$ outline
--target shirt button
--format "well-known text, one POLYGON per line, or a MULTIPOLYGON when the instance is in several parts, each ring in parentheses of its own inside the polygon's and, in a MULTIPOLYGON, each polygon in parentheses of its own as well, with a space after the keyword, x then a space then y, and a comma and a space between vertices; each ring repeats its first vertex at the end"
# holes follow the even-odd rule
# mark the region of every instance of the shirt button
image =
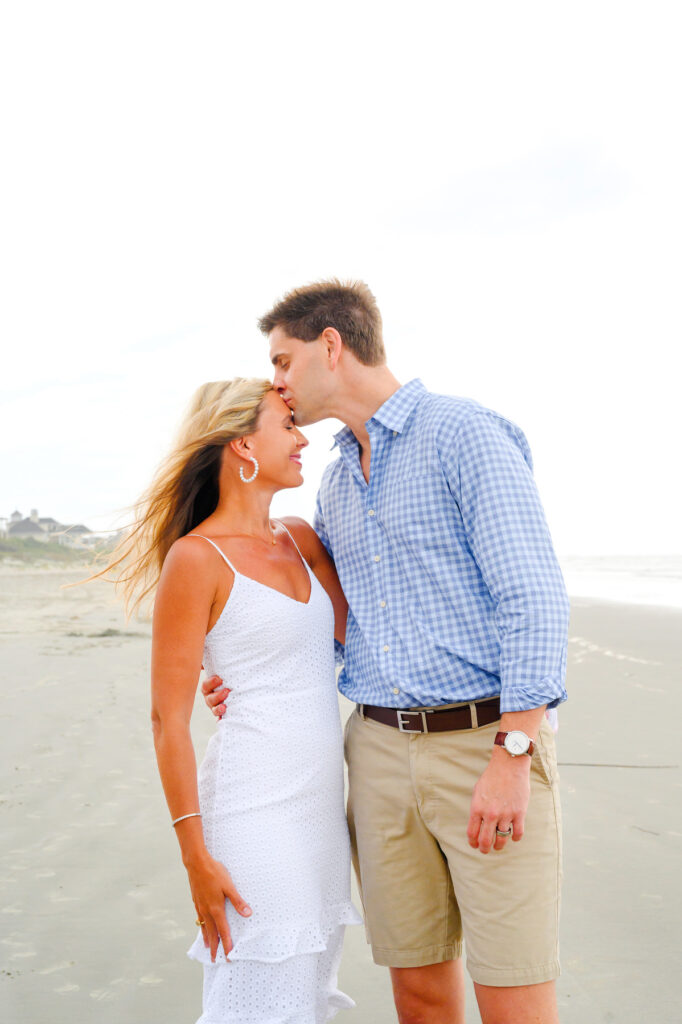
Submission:
POLYGON ((368 511, 368 515, 372 518, 375 514, 375 510, 371 509, 368 511))
POLYGON ((398 431, 393 431, 393 435, 394 437, 397 436, 398 431))
POLYGON ((380 603, 380 607, 383 608, 387 607, 386 606, 386 601, 384 600, 383 599, 380 603))
POLYGON ((394 687, 393 690, 393 694, 395 695, 397 695, 401 692, 400 691, 398 688, 394 687))
POLYGON ((376 555, 374 557, 374 562, 377 563, 380 561, 380 556, 376 555))
POLYGON ((390 648, 389 645, 384 645, 383 649, 385 653, 386 652, 389 652, 390 648))

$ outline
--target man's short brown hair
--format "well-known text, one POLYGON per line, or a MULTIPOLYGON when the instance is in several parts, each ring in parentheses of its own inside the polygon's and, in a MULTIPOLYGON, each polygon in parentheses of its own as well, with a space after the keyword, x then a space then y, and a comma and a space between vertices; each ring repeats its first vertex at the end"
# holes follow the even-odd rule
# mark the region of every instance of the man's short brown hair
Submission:
POLYGON ((383 343, 381 316, 374 297, 368 286, 362 281, 341 282, 337 278, 307 285, 290 291, 266 314, 257 322, 260 329, 266 336, 276 327, 281 327, 288 336, 312 342, 329 326, 337 330, 344 344, 361 363, 370 366, 382 365, 386 360, 383 343))

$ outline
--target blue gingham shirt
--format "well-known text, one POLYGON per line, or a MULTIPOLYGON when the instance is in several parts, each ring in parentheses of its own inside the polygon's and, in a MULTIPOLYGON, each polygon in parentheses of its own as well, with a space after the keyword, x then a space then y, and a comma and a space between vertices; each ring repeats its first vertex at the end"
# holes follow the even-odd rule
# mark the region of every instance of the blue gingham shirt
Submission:
POLYGON ((569 605, 532 473, 531 453, 524 435, 515 425, 471 400, 429 393, 419 380, 413 380, 394 393, 366 423, 371 447, 370 483, 363 478, 358 441, 347 426, 334 437, 340 456, 325 469, 317 501, 315 529, 334 560, 349 606, 344 666, 338 682, 341 692, 354 702, 402 708, 473 700, 501 694, 501 711, 523 710, 563 702, 569 605))

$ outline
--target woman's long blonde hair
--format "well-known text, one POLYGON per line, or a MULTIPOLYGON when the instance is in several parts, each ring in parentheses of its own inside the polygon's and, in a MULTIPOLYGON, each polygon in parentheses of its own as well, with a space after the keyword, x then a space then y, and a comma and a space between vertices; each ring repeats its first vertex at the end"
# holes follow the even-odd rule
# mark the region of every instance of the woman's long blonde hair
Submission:
POLYGON ((150 486, 133 508, 134 522, 114 550, 107 566, 89 578, 106 577, 113 580, 121 592, 129 615, 153 594, 167 553, 174 542, 192 530, 215 510, 219 496, 219 478, 223 448, 231 441, 255 431, 263 399, 272 386, 271 381, 254 378, 235 378, 231 380, 206 383, 196 390, 181 426, 174 446, 159 468, 150 486))

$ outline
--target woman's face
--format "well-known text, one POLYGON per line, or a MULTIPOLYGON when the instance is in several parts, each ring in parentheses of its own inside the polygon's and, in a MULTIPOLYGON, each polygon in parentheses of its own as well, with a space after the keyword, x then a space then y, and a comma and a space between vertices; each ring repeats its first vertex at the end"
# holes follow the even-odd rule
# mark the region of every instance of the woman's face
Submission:
MULTIPOLYGON (((259 462, 259 480, 276 484, 279 489, 300 486, 303 481, 301 465, 301 451, 309 442, 294 423, 292 411, 277 392, 273 390, 266 393, 262 403, 256 431, 250 437, 251 444, 250 452, 259 462)), ((247 476, 252 475, 248 462, 243 469, 247 476)))

